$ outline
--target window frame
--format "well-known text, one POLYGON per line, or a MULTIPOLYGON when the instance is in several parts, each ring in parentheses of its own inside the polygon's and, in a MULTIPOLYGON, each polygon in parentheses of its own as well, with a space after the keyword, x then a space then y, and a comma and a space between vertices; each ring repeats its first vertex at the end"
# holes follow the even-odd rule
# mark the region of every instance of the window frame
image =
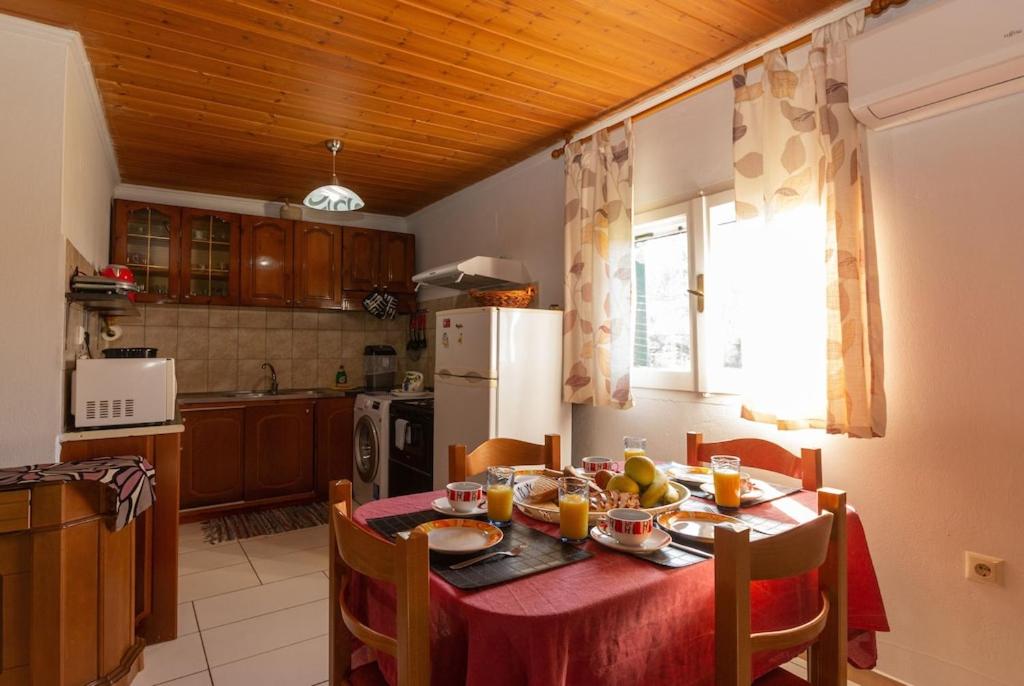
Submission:
MULTIPOLYGON (((698 296, 691 292, 679 295, 689 298, 690 352, 690 370, 631 366, 631 385, 637 388, 729 395, 742 393, 743 371, 730 370, 722 366, 712 366, 710 356, 705 354, 711 346, 710 317, 704 316, 715 312, 716 301, 714 289, 707 289, 714 281, 714 261, 711 251, 710 214, 711 207, 735 200, 734 189, 729 188, 706 195, 703 191, 692 199, 634 215, 632 240, 645 233, 640 227, 678 217, 686 217, 688 289, 697 292, 699 276, 704 278, 704 313, 697 312, 698 296)), ((630 310, 631 325, 635 325, 636 288, 630 310)))
MULTIPOLYGON (((695 304, 691 295, 681 294, 690 298, 689 320, 690 336, 690 369, 665 369, 631 366, 631 386, 639 388, 691 391, 696 389, 696 331, 693 310, 695 304)), ((656 223, 663 223, 678 217, 685 217, 685 230, 687 237, 687 254, 688 288, 694 288, 693 261, 694 251, 694 224, 693 200, 667 206, 635 215, 633 222, 633 246, 638 237, 647 232, 640 228, 656 223)), ((634 287, 630 313, 631 326, 635 324, 636 290, 634 287)), ((635 261, 632 261, 633 276, 635 281, 635 261)), ((634 352, 631 341, 631 357, 634 352)))

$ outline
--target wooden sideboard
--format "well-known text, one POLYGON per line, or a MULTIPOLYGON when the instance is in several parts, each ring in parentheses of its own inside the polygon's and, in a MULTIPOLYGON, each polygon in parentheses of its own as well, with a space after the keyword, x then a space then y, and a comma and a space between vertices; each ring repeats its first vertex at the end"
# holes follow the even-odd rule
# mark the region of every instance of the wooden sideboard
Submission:
POLYGON ((105 485, 91 482, 41 484, 0 493, 0 645, 0 686, 128 686, 142 667, 142 651, 145 641, 136 635, 135 587, 136 520, 116 532, 110 524, 113 514, 112 499, 105 485))
POLYGON ((138 455, 146 459, 156 470, 155 505, 137 520, 135 604, 139 634, 150 644, 171 640, 177 637, 179 475, 181 426, 165 427, 175 432, 153 434, 145 427, 137 429, 117 429, 110 431, 80 432, 74 441, 62 436, 60 458, 62 462, 98 457, 138 455), (93 433, 97 438, 79 438, 93 433), (114 437, 100 437, 108 434, 119 434, 114 437))

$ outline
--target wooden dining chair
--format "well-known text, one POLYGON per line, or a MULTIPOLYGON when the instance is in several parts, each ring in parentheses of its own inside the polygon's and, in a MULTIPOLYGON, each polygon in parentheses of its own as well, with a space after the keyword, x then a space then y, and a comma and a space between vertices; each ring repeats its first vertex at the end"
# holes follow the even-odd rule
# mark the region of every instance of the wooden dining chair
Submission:
POLYGON ((805 490, 816 490, 822 487, 821 449, 803 448, 799 456, 770 441, 754 438, 736 439, 711 443, 704 443, 702 434, 698 432, 687 432, 687 463, 692 466, 698 466, 703 462, 710 462, 711 455, 729 455, 739 457, 742 465, 800 479, 805 490))
POLYGON ((542 465, 555 470, 561 470, 561 459, 560 436, 556 434, 547 434, 544 444, 535 444, 514 439, 502 438, 488 439, 467 455, 466 446, 457 444, 449 446, 449 482, 464 481, 468 477, 484 472, 489 466, 536 465, 542 465))
POLYGON ((351 670, 353 638, 374 649, 397 658, 398 686, 430 686, 429 572, 427 534, 415 531, 406 538, 399 537, 395 543, 384 542, 352 522, 352 483, 346 479, 332 483, 330 489, 330 515, 331 553, 329 562, 330 594, 330 622, 329 626, 330 664, 330 686, 375 686, 387 684, 375 662, 351 670), (344 592, 353 572, 395 585, 397 593, 396 638, 377 632, 358 620, 345 602, 344 592))
POLYGON ((839 490, 824 488, 818 490, 819 517, 788 531, 750 543, 748 527, 734 524, 716 525, 714 543, 715 579, 715 685, 720 686, 846 686, 847 586, 846 493, 839 490), (751 634, 750 581, 788 578, 808 573, 816 569, 822 608, 814 618, 798 626, 751 634), (752 683, 752 654, 760 651, 785 649, 810 644, 807 681, 779 667, 752 683))

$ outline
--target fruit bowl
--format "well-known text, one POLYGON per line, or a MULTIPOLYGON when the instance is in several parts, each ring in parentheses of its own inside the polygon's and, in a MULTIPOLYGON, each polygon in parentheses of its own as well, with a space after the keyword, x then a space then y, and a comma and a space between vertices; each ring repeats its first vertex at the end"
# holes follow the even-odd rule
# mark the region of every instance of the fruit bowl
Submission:
MULTIPOLYGON (((516 481, 513 491, 513 501, 517 509, 525 515, 543 522, 559 523, 559 508, 557 503, 552 501, 536 504, 527 503, 525 498, 529 495, 531 484, 537 476, 517 472, 516 481)), ((676 502, 649 508, 637 508, 642 511, 651 514, 653 518, 660 514, 677 510, 691 495, 689 490, 681 484, 672 484, 679 491, 680 499, 676 502)), ((607 510, 596 510, 591 508, 588 516, 589 524, 593 526, 606 516, 607 510)))

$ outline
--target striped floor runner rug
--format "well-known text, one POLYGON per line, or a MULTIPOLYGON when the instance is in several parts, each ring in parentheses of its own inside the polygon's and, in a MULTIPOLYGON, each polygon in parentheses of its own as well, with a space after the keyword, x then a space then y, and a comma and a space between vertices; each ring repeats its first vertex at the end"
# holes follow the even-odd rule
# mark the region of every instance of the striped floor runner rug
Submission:
POLYGON ((323 525, 327 523, 328 510, 326 501, 309 504, 230 514, 203 521, 201 525, 205 543, 211 544, 277 533, 323 525))

